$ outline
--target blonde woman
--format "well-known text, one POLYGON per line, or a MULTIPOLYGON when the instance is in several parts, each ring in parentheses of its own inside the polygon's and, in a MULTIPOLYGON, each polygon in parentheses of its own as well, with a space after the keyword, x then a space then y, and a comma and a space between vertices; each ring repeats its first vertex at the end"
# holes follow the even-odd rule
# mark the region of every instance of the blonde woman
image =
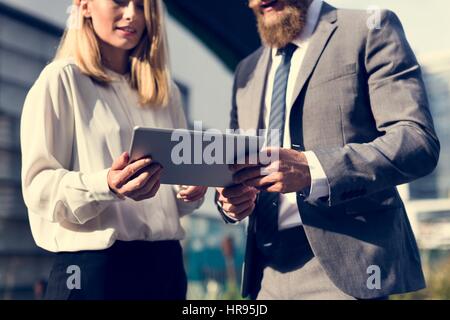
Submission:
POLYGON ((50 275, 46 298, 51 299, 185 299, 187 283, 179 241, 185 235, 178 219, 200 206, 206 191, 206 187, 193 187, 183 188, 160 184, 159 179, 163 169, 147 158, 129 164, 127 151, 131 138, 132 128, 137 125, 154 127, 177 128, 186 126, 179 91, 170 78, 167 66, 167 49, 160 0, 75 0, 71 25, 67 28, 54 61, 45 68, 27 96, 21 121, 22 171, 23 194, 28 209, 32 232, 37 245, 58 255, 50 275), (133 174, 138 171, 139 175, 134 178, 133 174))

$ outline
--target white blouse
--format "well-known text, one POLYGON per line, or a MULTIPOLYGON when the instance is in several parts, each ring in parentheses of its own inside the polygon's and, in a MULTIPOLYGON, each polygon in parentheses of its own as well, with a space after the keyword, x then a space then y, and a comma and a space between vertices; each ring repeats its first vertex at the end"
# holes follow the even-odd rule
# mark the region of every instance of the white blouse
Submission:
POLYGON ((181 240, 184 236, 184 231, 180 224, 180 217, 198 208, 204 199, 190 204, 175 198, 180 186, 162 185, 154 198, 138 202, 128 198, 123 201, 110 191, 107 181, 107 174, 114 160, 130 147, 133 126, 141 126, 165 128, 186 128, 186 123, 179 91, 175 84, 172 85, 170 104, 164 108, 143 108, 139 105, 137 92, 130 87, 126 77, 107 70, 114 80, 109 86, 102 86, 81 73, 78 67, 71 60, 67 59, 51 63, 44 69, 25 100, 21 121, 22 176, 22 191, 29 213, 29 219, 33 236, 38 246, 53 252, 106 249, 117 240, 129 241, 136 240, 181 240))

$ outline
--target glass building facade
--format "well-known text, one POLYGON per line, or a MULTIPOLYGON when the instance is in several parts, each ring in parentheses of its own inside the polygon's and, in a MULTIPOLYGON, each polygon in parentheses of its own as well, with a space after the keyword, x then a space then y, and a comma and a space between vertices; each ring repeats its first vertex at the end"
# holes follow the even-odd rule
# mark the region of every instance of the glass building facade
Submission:
POLYGON ((19 129, 20 117, 23 103, 28 90, 43 68, 53 56, 61 32, 59 28, 22 13, 0 3, 0 299, 27 298, 34 298, 34 286, 38 291, 39 280, 47 278, 52 259, 50 255, 36 246, 31 234, 27 217, 27 211, 22 199, 20 176, 20 152, 19 129))

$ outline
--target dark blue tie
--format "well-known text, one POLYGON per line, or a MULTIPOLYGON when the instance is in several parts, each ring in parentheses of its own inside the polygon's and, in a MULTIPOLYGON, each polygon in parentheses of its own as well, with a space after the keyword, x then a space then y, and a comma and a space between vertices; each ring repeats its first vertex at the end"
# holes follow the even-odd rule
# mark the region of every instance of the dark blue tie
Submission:
MULTIPOLYGON (((272 94, 270 113, 267 136, 267 146, 275 146, 282 147, 283 143, 284 131, 286 119, 286 94, 289 74, 292 56, 297 47, 293 44, 288 44, 286 47, 279 49, 277 54, 282 54, 282 61, 276 71, 272 94)), ((256 241, 259 248, 264 252, 270 252, 275 236, 278 231, 278 207, 279 193, 263 192, 260 193, 257 205, 256 230, 256 241)))

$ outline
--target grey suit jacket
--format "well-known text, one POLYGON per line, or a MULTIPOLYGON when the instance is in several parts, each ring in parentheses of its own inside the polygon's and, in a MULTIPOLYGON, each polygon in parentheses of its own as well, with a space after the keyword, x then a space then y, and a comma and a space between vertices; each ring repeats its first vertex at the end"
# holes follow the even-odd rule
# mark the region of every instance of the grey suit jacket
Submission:
MULTIPOLYGON (((425 285, 418 249, 402 202, 395 187, 430 173, 437 164, 440 147, 434 129, 420 67, 407 41, 399 19, 390 11, 381 11, 381 29, 369 29, 366 23, 368 16, 365 11, 337 9, 324 2, 318 25, 313 35, 295 87, 296 100, 291 117, 291 127, 297 128, 303 149, 314 151, 323 167, 330 185, 330 197, 313 204, 305 202, 298 193, 298 207, 309 242, 315 255, 334 284, 347 294, 359 298, 373 298, 422 289, 425 285), (379 267, 381 280, 379 289, 367 285, 368 279, 373 273, 371 266, 379 267)), ((230 128, 257 129, 262 127, 261 114, 263 107, 266 80, 271 61, 270 49, 262 47, 238 64, 235 75, 230 128)), ((256 258, 253 232, 254 212, 249 224, 243 282, 243 295, 255 297, 259 290, 262 273, 262 267, 256 258)))

